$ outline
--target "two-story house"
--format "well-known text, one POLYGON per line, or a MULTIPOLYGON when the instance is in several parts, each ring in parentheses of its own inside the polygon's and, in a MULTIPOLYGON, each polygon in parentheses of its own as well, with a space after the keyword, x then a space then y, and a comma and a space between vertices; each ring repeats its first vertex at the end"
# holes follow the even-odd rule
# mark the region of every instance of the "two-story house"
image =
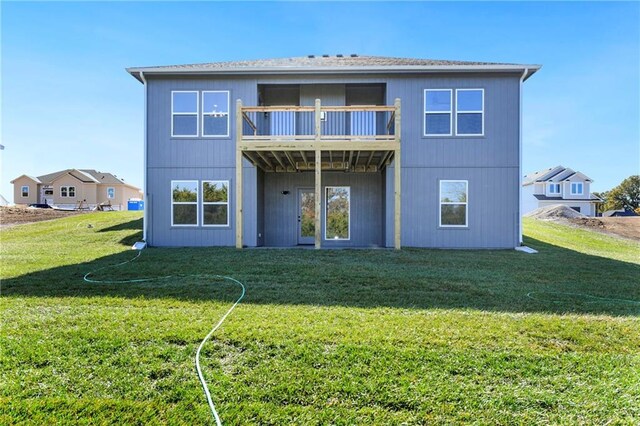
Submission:
POLYGON ((522 85, 541 66, 350 55, 304 57, 188 65, 128 68, 128 72, 144 85, 145 200, 144 239, 150 246, 264 246, 367 247, 514 248, 522 242, 520 217, 522 85))
POLYGON ((527 213, 541 207, 556 205, 564 205, 587 216, 596 216, 597 204, 604 202, 601 198, 591 193, 591 179, 582 173, 562 166, 558 166, 526 175, 523 180, 523 213, 527 213))

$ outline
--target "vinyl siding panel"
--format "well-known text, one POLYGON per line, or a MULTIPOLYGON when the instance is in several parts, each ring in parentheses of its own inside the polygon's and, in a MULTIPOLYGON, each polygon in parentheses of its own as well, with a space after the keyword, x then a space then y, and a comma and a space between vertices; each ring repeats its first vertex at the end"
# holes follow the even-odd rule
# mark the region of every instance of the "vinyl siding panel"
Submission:
MULTIPOLYGON (((322 207, 322 223, 323 247, 365 247, 382 245, 382 213, 383 209, 382 196, 380 189, 383 176, 379 173, 361 173, 323 172, 322 177, 323 194, 322 207), (349 186, 351 207, 350 214, 350 241, 344 241, 324 240, 325 212, 325 186, 349 186)), ((294 246, 298 244, 298 189, 306 188, 314 189, 314 173, 265 173, 264 197, 265 245, 280 247, 294 246), (289 191, 288 195, 283 195, 282 191, 289 191)))

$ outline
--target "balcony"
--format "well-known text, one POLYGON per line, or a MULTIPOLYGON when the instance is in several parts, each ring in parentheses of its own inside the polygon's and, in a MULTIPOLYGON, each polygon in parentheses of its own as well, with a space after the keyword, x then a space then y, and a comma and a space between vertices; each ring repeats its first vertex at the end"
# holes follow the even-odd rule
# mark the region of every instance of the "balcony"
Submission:
POLYGON ((323 106, 317 98, 314 106, 243 106, 241 101, 237 100, 236 117, 237 147, 244 157, 266 172, 295 172, 315 169, 315 158, 321 158, 321 169, 357 172, 376 172, 382 170, 391 160, 400 147, 400 99, 396 100, 394 105, 332 106, 323 106), (316 157, 317 150, 320 157, 316 157))

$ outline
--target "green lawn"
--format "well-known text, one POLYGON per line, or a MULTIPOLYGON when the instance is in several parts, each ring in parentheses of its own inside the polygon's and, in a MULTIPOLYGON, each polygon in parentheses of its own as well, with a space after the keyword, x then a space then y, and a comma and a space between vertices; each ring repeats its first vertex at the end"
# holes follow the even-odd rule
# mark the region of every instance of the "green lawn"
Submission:
POLYGON ((212 421, 192 361, 199 342, 240 293, 238 288, 225 282, 187 275, 220 274, 233 276, 247 284, 247 296, 203 351, 203 368, 224 424, 423 424, 427 423, 530 424, 638 424, 640 420, 640 302, 640 256, 640 244, 585 231, 530 220, 525 223, 526 243, 541 252, 534 256, 512 251, 380 250, 312 250, 146 249, 135 263, 97 272, 96 279, 117 279, 177 275, 174 279, 135 284, 86 284, 82 278, 85 272, 134 257, 128 246, 140 238, 141 216, 133 212, 104 212, 2 230, 2 281, 0 347, 0 424, 205 424, 212 421))

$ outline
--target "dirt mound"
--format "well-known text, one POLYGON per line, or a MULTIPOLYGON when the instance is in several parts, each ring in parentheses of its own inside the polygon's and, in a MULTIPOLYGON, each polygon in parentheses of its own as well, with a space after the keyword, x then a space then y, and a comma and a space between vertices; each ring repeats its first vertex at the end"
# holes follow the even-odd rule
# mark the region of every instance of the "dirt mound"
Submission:
POLYGON ((588 217, 564 205, 553 205, 549 206, 542 207, 525 214, 526 217, 530 217, 535 219, 546 220, 571 219, 577 219, 586 218, 588 217))
POLYGON ((21 207, 0 207, 0 227, 6 227, 18 224, 36 222, 45 220, 49 220, 72 215, 78 214, 81 212, 71 211, 62 211, 50 209, 29 208, 21 207))

